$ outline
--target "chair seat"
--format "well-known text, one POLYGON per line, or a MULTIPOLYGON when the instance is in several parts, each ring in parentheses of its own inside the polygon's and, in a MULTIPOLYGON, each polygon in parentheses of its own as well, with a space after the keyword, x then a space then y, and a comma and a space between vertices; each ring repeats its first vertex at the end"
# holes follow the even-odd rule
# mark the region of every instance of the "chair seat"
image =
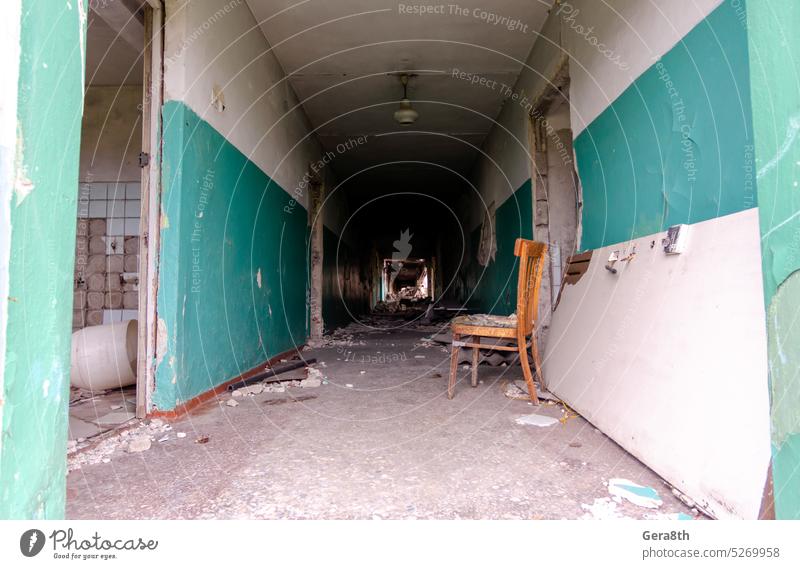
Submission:
POLYGON ((454 333, 465 335, 477 335, 482 336, 512 338, 516 337, 517 321, 516 315, 506 316, 501 316, 486 314, 471 315, 459 316, 452 321, 451 326, 454 333))

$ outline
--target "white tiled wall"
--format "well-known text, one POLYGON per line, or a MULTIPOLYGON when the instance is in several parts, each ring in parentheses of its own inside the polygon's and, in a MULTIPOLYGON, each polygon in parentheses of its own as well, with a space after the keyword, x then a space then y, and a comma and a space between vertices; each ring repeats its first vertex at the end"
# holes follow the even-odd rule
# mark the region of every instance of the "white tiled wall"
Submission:
POLYGON ((76 239, 76 261, 73 309, 73 330, 87 326, 119 322, 138 318, 138 272, 124 272, 134 266, 138 267, 138 242, 140 231, 140 182, 86 182, 79 185, 78 216, 78 229, 76 239), (105 262, 98 265, 98 260, 105 262))
POLYGON ((80 188, 78 214, 78 218, 105 218, 107 222, 107 237, 139 235, 140 203, 140 182, 119 183, 93 182, 81 184, 80 188))

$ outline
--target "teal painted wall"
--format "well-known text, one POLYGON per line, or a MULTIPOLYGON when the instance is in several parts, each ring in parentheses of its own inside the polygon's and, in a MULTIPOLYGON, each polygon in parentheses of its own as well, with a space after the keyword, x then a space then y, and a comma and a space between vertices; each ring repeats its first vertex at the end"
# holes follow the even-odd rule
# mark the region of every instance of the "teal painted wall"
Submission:
POLYGON ((163 108, 163 128, 161 266, 158 295, 158 313, 161 321, 160 344, 153 401, 158 410, 168 410, 288 350, 303 345, 306 339, 306 298, 308 278, 307 255, 308 235, 307 212, 301 205, 290 202, 291 196, 220 134, 181 102, 168 101, 163 108), (256 276, 260 269, 261 287, 256 276))
POLYGON ((18 99, 17 179, 26 179, 29 193, 12 195, 11 212, 12 225, 9 276, 8 317, 4 377, 2 427, 2 446, 0 450, 0 518, 63 518, 65 507, 66 454, 73 282, 80 132, 82 108, 84 23, 80 18, 78 2, 55 4, 32 0, 22 0, 21 53, 18 99))
POLYGON ((800 4, 794 0, 748 0, 748 31, 752 88, 753 116, 759 209, 762 240, 762 260, 769 343, 769 361, 772 403, 773 484, 777 518, 800 519, 800 319, 797 314, 800 301, 800 195, 796 186, 800 177, 800 51, 800 36, 797 32, 797 24, 800 20, 800 4))
POLYGON ((461 302, 465 302, 468 307, 486 313, 506 315, 516 312, 516 295, 518 270, 517 259, 513 252, 516 238, 532 239, 533 227, 532 193, 530 180, 527 180, 519 189, 496 209, 496 230, 497 250, 495 259, 485 267, 480 265, 477 260, 481 230, 480 226, 473 230, 469 236, 470 241, 460 284, 457 293, 461 302))
POLYGON ((574 145, 583 189, 583 208, 581 250, 589 250, 658 232, 678 223, 695 223, 757 206, 756 193, 752 172, 753 146, 747 31, 736 9, 739 0, 726 0, 638 79, 576 138, 574 145))

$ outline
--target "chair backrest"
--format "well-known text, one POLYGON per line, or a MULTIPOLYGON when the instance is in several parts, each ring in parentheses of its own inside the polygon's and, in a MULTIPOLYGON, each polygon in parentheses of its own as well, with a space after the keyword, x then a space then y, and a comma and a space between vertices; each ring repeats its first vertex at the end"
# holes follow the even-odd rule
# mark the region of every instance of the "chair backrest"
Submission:
POLYGON ((517 322, 521 332, 526 336, 532 332, 537 318, 539 299, 539 294, 546 255, 547 245, 544 243, 518 238, 515 244, 514 254, 519 258, 519 270, 517 292, 517 322))

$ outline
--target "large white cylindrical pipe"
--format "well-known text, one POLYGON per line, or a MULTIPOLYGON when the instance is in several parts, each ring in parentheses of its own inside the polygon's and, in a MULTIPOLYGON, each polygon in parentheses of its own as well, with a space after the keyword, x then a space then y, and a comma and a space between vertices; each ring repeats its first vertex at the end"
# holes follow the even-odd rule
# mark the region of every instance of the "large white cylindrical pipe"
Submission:
POLYGON ((76 387, 97 391, 127 386, 135 383, 136 377, 137 347, 137 320, 132 320, 97 326, 90 326, 77 331, 72 336, 71 384, 76 387))

